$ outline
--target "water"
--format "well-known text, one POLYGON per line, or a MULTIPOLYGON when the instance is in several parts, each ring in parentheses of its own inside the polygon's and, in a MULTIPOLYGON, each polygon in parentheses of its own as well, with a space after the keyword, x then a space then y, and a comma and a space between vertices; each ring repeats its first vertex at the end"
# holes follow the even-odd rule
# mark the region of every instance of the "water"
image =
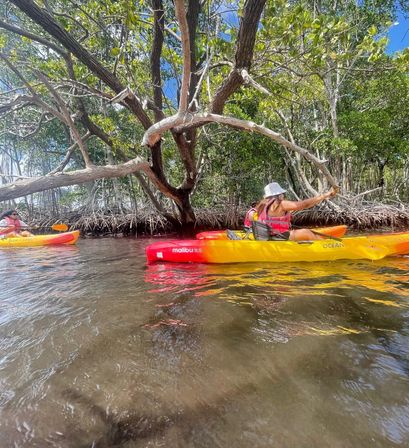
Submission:
POLYGON ((145 264, 144 248, 150 241, 126 239, 80 240, 78 246, 0 250, 0 447, 244 447, 405 447, 409 445, 409 258, 392 258, 376 262, 352 261, 326 263, 213 265, 145 264))

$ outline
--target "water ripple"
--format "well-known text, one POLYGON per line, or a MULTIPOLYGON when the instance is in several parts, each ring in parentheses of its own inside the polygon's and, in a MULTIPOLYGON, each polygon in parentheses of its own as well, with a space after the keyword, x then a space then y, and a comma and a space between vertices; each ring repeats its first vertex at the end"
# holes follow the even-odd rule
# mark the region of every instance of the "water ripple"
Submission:
POLYGON ((1 448, 11 446, 52 446, 67 448, 85 446, 217 446, 253 447, 275 446, 407 446, 409 441, 409 402, 407 398, 409 375, 409 257, 369 262, 217 265, 145 264, 144 247, 150 241, 103 239, 80 241, 77 247, 57 247, 0 251, 0 414, 1 448))

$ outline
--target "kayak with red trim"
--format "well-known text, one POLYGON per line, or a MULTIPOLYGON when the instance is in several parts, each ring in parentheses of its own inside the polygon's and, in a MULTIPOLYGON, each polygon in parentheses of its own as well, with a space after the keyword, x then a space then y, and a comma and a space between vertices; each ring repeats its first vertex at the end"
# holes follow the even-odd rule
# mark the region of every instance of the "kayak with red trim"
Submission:
MULTIPOLYGON (((344 236, 346 232, 348 227, 345 225, 337 225, 339 226, 322 227, 309 229, 314 232, 318 232, 318 234, 322 234, 339 238, 344 236)), ((201 232, 196 235, 196 239, 221 239, 225 240, 229 239, 228 235, 226 230, 218 230, 214 231, 205 231, 201 232)), ((233 231, 237 237, 242 239, 247 238, 246 231, 233 231)), ((252 231, 248 236, 250 240, 254 239, 252 231)))
POLYGON ((4 238, 0 239, 0 247, 33 247, 37 246, 60 245, 62 244, 67 245, 72 245, 76 243, 79 237, 80 233, 77 229, 73 231, 56 234, 37 235, 25 237, 14 237, 4 238))
POLYGON ((409 232, 402 232, 361 236, 352 236, 335 240, 330 238, 311 241, 265 241, 243 240, 214 240, 208 239, 196 240, 174 240, 154 243, 146 247, 147 263, 156 262, 221 263, 264 262, 298 262, 329 261, 345 259, 361 259, 378 260, 388 256, 409 254, 409 232))

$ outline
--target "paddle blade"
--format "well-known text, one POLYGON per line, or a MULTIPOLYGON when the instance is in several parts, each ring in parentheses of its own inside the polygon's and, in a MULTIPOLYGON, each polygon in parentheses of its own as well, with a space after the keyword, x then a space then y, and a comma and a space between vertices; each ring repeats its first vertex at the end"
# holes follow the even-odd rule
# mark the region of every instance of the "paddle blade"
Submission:
POLYGON ((52 229, 56 231, 61 231, 63 232, 68 230, 68 225, 66 224, 55 224, 51 226, 52 229))

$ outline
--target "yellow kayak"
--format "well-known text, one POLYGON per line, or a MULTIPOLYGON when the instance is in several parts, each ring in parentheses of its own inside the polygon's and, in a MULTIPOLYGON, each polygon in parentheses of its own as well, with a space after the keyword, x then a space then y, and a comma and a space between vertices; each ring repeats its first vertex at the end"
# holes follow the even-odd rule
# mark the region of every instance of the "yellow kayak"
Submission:
POLYGON ((71 245, 75 244, 79 237, 80 233, 77 229, 76 231, 67 232, 56 234, 39 235, 24 237, 16 237, 4 238, 0 239, 0 247, 32 247, 37 246, 58 245, 63 244, 67 245, 71 245))
POLYGON ((346 237, 339 239, 322 239, 311 241, 267 241, 202 239, 188 240, 176 240, 151 244, 146 248, 147 262, 163 261, 174 262, 219 263, 262 262, 292 262, 315 261, 329 261, 343 259, 363 259, 376 260, 393 255, 409 254, 409 232, 380 234, 375 235, 346 237))

